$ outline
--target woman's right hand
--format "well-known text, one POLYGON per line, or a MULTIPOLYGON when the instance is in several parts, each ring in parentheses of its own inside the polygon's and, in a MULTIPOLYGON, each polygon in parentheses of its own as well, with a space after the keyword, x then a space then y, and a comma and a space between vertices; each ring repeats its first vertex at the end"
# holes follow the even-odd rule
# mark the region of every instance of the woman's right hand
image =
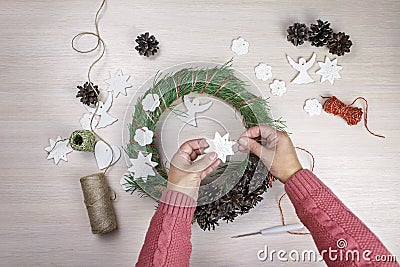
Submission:
POLYGON ((241 135, 238 141, 239 145, 239 151, 252 153, 259 157, 268 168, 273 176, 277 177, 284 184, 293 174, 302 169, 302 167, 299 161, 292 142, 287 134, 276 130, 268 126, 256 126, 249 129, 241 135))

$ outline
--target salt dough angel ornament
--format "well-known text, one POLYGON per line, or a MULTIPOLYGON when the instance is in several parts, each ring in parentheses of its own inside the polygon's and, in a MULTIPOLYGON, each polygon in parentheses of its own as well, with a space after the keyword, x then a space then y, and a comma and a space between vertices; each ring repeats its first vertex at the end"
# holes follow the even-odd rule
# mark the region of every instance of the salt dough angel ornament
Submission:
POLYGON ((310 76, 307 71, 314 65, 316 59, 316 55, 317 54, 313 53, 312 57, 307 63, 306 59, 302 58, 302 56, 299 60, 299 63, 296 63, 291 57, 287 55, 287 58, 289 63, 295 70, 299 71, 299 73, 292 82, 292 83, 299 84, 305 84, 310 83, 315 81, 310 77, 310 76))
POLYGON ((186 94, 183 98, 183 102, 187 110, 187 112, 183 115, 182 115, 177 116, 183 121, 190 125, 197 127, 196 117, 196 113, 202 112, 208 109, 209 109, 212 104, 212 102, 202 105, 200 105, 200 102, 198 98, 194 98, 191 102, 187 95, 186 94))
POLYGON ((96 113, 96 115, 100 116, 100 119, 97 128, 104 128, 112 124, 118 120, 118 119, 113 117, 107 113, 111 106, 113 101, 113 96, 112 92, 108 92, 108 97, 105 103, 101 101, 99 101, 97 105, 99 106, 99 107, 96 112, 96 107, 90 107, 86 105, 84 105, 88 112, 92 114, 96 113))

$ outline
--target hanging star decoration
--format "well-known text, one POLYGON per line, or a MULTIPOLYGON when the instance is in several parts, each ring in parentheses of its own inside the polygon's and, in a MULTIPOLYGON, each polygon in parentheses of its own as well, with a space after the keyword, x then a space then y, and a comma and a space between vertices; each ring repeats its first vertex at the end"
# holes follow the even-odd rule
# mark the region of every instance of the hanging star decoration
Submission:
POLYGON ((226 162, 226 157, 230 155, 234 155, 234 153, 232 147, 235 143, 234 141, 229 141, 229 133, 225 134, 222 138, 221 135, 217 132, 216 131, 214 139, 209 139, 207 138, 206 140, 209 145, 209 147, 204 151, 207 153, 213 152, 217 153, 219 159, 224 163, 226 162))
POLYGON ((328 58, 330 57, 325 57, 325 62, 318 62, 320 69, 315 73, 321 75, 321 83, 325 82, 323 81, 328 81, 333 85, 335 77, 336 78, 341 78, 340 74, 339 73, 343 68, 342 66, 338 66, 337 63, 338 63, 336 58, 332 61, 328 58))
POLYGON ((110 72, 110 79, 105 80, 106 83, 109 84, 109 89, 108 87, 107 91, 114 91, 115 95, 116 99, 120 93, 121 93, 126 96, 127 95, 126 88, 132 87, 133 86, 129 84, 128 81, 130 77, 129 75, 124 75, 122 71, 123 70, 118 70, 118 71, 113 77, 110 72))
POLYGON ((130 158, 129 160, 131 161, 132 165, 128 170, 129 172, 134 173, 134 179, 142 178, 146 183, 148 176, 155 176, 155 173, 153 169, 155 167, 159 164, 156 162, 151 161, 152 155, 151 153, 146 156, 143 155, 140 151, 137 158, 135 159, 130 158))
POLYGON ((63 140, 59 135, 56 140, 56 141, 49 139, 50 146, 45 148, 46 149, 44 150, 48 152, 48 156, 47 159, 54 159, 55 164, 58 164, 61 159, 65 161, 68 161, 67 156, 67 154, 73 151, 71 147, 69 147, 69 139, 63 140))

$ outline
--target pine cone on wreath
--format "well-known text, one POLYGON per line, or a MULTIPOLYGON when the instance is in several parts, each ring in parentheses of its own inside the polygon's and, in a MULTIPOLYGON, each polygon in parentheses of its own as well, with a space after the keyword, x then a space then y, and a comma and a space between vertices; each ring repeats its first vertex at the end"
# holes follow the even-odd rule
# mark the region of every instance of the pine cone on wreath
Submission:
POLYGON ((336 55, 341 56, 345 54, 346 53, 350 52, 350 48, 352 45, 352 41, 348 38, 351 38, 343 32, 338 32, 340 33, 333 33, 332 39, 330 40, 328 44, 329 52, 336 55))
POLYGON ((158 46, 159 42, 156 39, 154 35, 150 36, 149 32, 146 32, 146 33, 139 35, 136 40, 135 40, 138 45, 134 48, 139 52, 139 54, 147 57, 151 56, 155 54, 159 48, 158 46))
POLYGON ((310 25, 310 29, 309 42, 310 40, 312 46, 321 47, 327 45, 328 43, 332 38, 333 31, 328 21, 317 20, 317 24, 312 24, 310 25))
POLYGON ((309 36, 309 30, 307 26, 305 24, 296 22, 287 29, 287 34, 288 32, 287 39, 287 40, 293 44, 295 46, 301 45, 305 42, 303 41, 307 41, 309 36))
POLYGON ((92 105, 96 105, 98 101, 99 90, 97 85, 93 85, 93 83, 91 82, 86 82, 83 86, 79 86, 79 84, 77 87, 79 90, 76 96, 77 98, 81 97, 80 101, 84 104, 89 106, 92 105))

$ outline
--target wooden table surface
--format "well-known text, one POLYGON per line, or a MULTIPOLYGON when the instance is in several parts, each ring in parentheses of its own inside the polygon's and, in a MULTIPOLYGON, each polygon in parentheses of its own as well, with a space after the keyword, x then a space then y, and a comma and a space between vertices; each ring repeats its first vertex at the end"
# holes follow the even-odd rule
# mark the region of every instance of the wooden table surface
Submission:
MULTIPOLYGON (((196 61, 225 62, 234 56, 234 68, 246 75, 269 97, 268 83, 255 79, 254 68, 260 61, 272 65, 274 78, 286 81, 288 92, 282 97, 271 96, 270 102, 275 116, 285 118, 295 144, 309 149, 316 157, 316 173, 350 209, 368 225, 394 254, 400 255, 399 209, 400 139, 399 123, 400 25, 398 17, 400 6, 399 0, 377 1, 317 1, 205 0, 191 1, 177 0, 117 1, 109 0, 100 22, 100 29, 107 46, 106 56, 93 70, 93 79, 103 90, 108 87, 104 80, 119 69, 130 75, 132 88, 128 89, 128 96, 118 96, 110 112, 121 120, 99 133, 113 144, 122 145, 123 117, 131 98, 139 87, 158 71, 180 63, 196 61), (351 53, 339 59, 339 65, 343 66, 342 79, 336 80, 334 85, 319 82, 316 63, 310 72, 316 83, 300 86, 289 83, 296 74, 285 59, 285 55, 310 57, 316 51, 318 61, 331 56, 325 48, 317 48, 306 45, 296 48, 285 40, 285 28, 296 20, 310 24, 318 18, 330 21, 335 31, 346 31, 354 42, 351 53), (325 114, 311 118, 302 109, 305 99, 334 94, 348 104, 359 95, 369 100, 369 127, 377 132, 386 135, 386 139, 375 138, 367 133, 362 124, 349 128, 342 119, 325 114), (148 30, 160 40, 160 54, 150 59, 138 56, 134 48, 135 36, 148 30), (243 56, 235 56, 230 49, 231 40, 241 35, 250 42, 250 52, 243 56)), ((84 83, 88 67, 97 54, 82 55, 73 51, 70 44, 72 37, 80 31, 94 31, 93 18, 100 1, 24 1, 2 0, 0 4, 0 123, 0 266, 131 266, 136 262, 155 204, 151 199, 125 193, 119 185, 120 176, 127 170, 123 159, 108 172, 108 181, 118 197, 114 205, 118 220, 118 231, 102 236, 91 235, 78 178, 98 171, 92 154, 75 152, 68 155, 68 162, 61 161, 58 166, 47 160, 45 150, 49 138, 66 137, 80 127, 79 120, 85 110, 76 98, 76 85, 84 83)), ((215 231, 203 232, 197 225, 193 225, 191 266, 282 266, 300 264, 291 262, 259 262, 257 252, 265 247, 277 250, 295 250, 316 249, 311 237, 284 234, 265 237, 259 236, 232 240, 230 236, 280 224, 277 200, 284 190, 277 181, 265 196, 265 200, 249 213, 228 224, 223 223, 215 231)), ((297 222, 293 208, 287 200, 284 205, 287 222, 297 222)), ((82 40, 81 45, 86 48, 93 44, 92 40, 82 40)), ((324 263, 301 263, 306 266, 324 266, 324 263)), ((302 157, 305 167, 310 163, 302 157)))

